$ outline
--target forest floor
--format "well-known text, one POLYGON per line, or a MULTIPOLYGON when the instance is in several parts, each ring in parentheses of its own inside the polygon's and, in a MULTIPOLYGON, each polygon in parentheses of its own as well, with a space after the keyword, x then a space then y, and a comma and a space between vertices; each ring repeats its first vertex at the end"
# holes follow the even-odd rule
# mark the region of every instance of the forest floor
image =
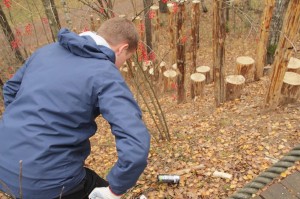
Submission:
MULTIPOLYGON (((205 86, 204 96, 195 100, 190 99, 187 85, 187 103, 177 104, 175 91, 159 95, 159 100, 165 114, 171 136, 171 141, 158 141, 152 139, 148 163, 147 167, 134 188, 128 191, 124 198, 137 198, 141 195, 151 198, 170 198, 179 199, 192 198, 215 199, 226 198, 250 181, 263 171, 268 168, 290 150, 300 143, 300 100, 292 104, 281 105, 274 110, 268 110, 264 108, 265 99, 270 81, 270 76, 265 76, 259 81, 247 83, 243 89, 241 99, 225 102, 219 107, 215 106, 213 83, 205 86), (180 183, 176 185, 161 184, 157 182, 157 174, 175 174, 185 169, 189 169, 201 164, 205 167, 192 171, 180 176, 180 183), (231 179, 223 179, 212 175, 216 170, 233 175, 231 179)), ((257 17, 255 22, 249 26, 242 21, 237 22, 235 30, 232 25, 226 39, 226 48, 225 71, 226 75, 232 74, 235 67, 235 59, 239 56, 252 56, 255 60, 255 51, 258 40, 258 34, 254 30, 260 23, 257 17)), ((92 152, 86 164, 97 171, 100 175, 105 176, 117 158, 114 141, 109 125, 100 116, 97 121, 99 131, 92 139, 92 152)), ((198 65, 205 65, 212 66, 212 37, 211 28, 212 12, 201 13, 200 28, 201 40, 197 58, 198 65)), ((141 104, 145 122, 153 136, 157 136, 153 122, 144 104, 141 104)), ((295 165, 282 174, 276 181, 280 180, 290 174, 295 170, 300 170, 300 165, 298 161, 295 165)), ((168 47, 159 44, 158 50, 168 52, 168 47)), ((162 31, 162 37, 168 40, 167 31, 162 31)), ((187 69, 191 63, 190 59, 187 59, 187 69)), ((300 38, 296 45, 300 48, 300 38)), ((299 54, 293 55, 299 58, 299 54)))
MULTIPOLYGON (((181 199, 192 198, 215 199, 226 198, 273 164, 272 162, 278 160, 291 149, 300 143, 300 101, 290 104, 278 106, 275 110, 268 110, 264 108, 264 102, 270 80, 267 75, 259 81, 247 83, 244 88, 240 99, 226 102, 219 107, 215 107, 214 92, 214 87, 212 83, 205 86, 204 96, 195 100, 190 100, 188 87, 187 90, 187 103, 177 104, 175 92, 170 92, 159 95, 159 101, 165 114, 171 137, 171 141, 158 141, 152 139, 147 167, 139 179, 135 187, 125 193, 124 198, 137 198, 142 194, 148 198, 159 199, 181 199), (180 170, 192 168, 200 164, 204 165, 202 169, 192 170, 180 176, 180 183, 176 185, 157 183, 157 174, 175 174, 180 170), (212 175, 216 170, 233 175, 231 179, 223 179, 212 175)), ((113 136, 109 124, 101 117, 97 118, 98 132, 91 138, 92 148, 91 154, 85 164, 102 176, 105 177, 117 159, 117 155, 113 136)), ((257 31, 240 21, 235 29, 231 28, 226 40, 226 74, 232 74, 235 66, 235 58, 246 55, 255 58, 255 51, 257 43, 257 31)), ((209 2, 209 13, 201 13, 201 39, 197 60, 198 64, 212 66, 212 19, 211 6, 209 2)), ((140 103, 144 120, 152 136, 157 136, 157 132, 149 113, 144 104, 140 103)), ((300 164, 299 162, 282 174, 275 182, 290 174, 295 170, 300 170, 300 164)), ((162 37, 169 38, 166 32, 162 37)), ((188 58, 187 65, 192 63, 188 58)), ((297 44, 300 48, 300 38, 297 44)), ((160 49, 165 52, 169 49, 160 49)), ((158 49, 165 48, 160 45, 158 49)), ((299 54, 295 55, 299 58, 299 54)))

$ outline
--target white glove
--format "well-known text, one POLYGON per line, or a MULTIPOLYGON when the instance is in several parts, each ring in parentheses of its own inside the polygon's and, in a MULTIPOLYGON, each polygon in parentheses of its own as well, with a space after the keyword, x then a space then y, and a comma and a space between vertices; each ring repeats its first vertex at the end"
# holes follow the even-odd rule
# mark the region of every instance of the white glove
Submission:
POLYGON ((121 194, 120 196, 116 195, 111 191, 109 187, 97 187, 99 188, 94 188, 94 189, 89 195, 89 199, 119 199, 121 198, 121 194))

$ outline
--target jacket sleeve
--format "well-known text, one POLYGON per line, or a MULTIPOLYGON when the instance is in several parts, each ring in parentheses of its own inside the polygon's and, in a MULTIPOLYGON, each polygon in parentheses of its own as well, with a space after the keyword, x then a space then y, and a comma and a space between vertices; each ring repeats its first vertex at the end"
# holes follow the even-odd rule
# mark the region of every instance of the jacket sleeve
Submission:
POLYGON ((150 144, 150 136, 147 129, 142 120, 142 115, 140 109, 123 79, 118 81, 118 80, 113 81, 114 77, 111 76, 107 78, 98 96, 98 100, 100 109, 100 112, 105 119, 110 123, 112 132, 115 137, 118 159, 117 161, 109 173, 107 177, 110 187, 115 194, 123 194, 130 188, 134 186, 139 177, 144 170, 147 164, 148 155, 150 144))
POLYGON ((16 95, 19 90, 22 80, 25 70, 26 70, 27 62, 13 75, 13 77, 6 82, 3 87, 3 94, 4 104, 6 108, 12 101, 14 101, 16 95))

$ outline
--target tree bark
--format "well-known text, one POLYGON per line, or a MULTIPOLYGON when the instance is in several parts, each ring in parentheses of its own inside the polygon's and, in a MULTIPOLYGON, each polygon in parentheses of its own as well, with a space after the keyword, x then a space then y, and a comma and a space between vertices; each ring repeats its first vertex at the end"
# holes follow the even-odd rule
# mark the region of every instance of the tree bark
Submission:
POLYGON ((66 21, 70 29, 72 29, 72 25, 73 27, 72 22, 72 20, 71 19, 69 10, 67 5, 66 0, 61 0, 61 4, 62 4, 64 10, 64 14, 66 19, 66 21))
MULTIPOLYGON (((1 6, 0 4, 0 24, 5 36, 7 40, 8 41, 9 41, 11 47, 11 44, 14 40, 15 42, 15 37, 11 28, 9 24, 1 6)), ((12 51, 13 51, 15 56, 18 61, 22 63, 24 60, 24 59, 18 47, 14 49, 12 47, 12 51)))
POLYGON ((214 67, 213 74, 214 80, 215 100, 216 106, 218 106, 225 101, 225 96, 224 91, 225 93, 224 84, 224 74, 225 52, 225 40, 226 36, 225 23, 225 14, 226 0, 214 0, 213 5, 213 69, 214 67))
POLYGON ((56 41, 58 32, 60 28, 59 21, 57 21, 57 18, 55 13, 57 13, 55 5, 52 2, 52 0, 42 0, 45 11, 46 16, 47 16, 51 31, 52 39, 54 43, 56 41))
POLYGON ((59 29, 61 28, 61 26, 58 12, 56 8, 55 1, 56 0, 50 0, 50 2, 52 6, 51 6, 55 19, 56 22, 59 29))
POLYGON ((177 47, 176 55, 177 59, 177 66, 180 74, 177 77, 178 94, 177 101, 178 104, 186 101, 186 93, 184 85, 185 81, 185 42, 183 41, 184 21, 184 15, 185 7, 184 3, 180 3, 178 4, 177 21, 177 31, 176 35, 177 47))
POLYGON ((263 71, 265 64, 265 62, 267 51, 266 47, 267 45, 269 34, 270 23, 272 18, 273 9, 275 4, 275 0, 265 0, 265 6, 262 19, 262 22, 259 35, 260 41, 259 39, 258 45, 256 51, 256 65, 255 80, 259 81, 258 80, 263 76, 263 71))
POLYGON ((269 64, 273 64, 274 60, 274 56, 279 40, 283 23, 283 21, 286 11, 288 4, 290 0, 276 0, 275 6, 270 26, 270 32, 268 40, 267 50, 267 54, 266 63, 269 64))
POLYGON ((169 11, 167 5, 168 4, 161 1, 163 0, 159 0, 159 9, 161 13, 168 13, 169 11))
POLYGON ((192 3, 192 21, 191 30, 192 42, 191 40, 192 46, 192 62, 191 73, 192 73, 196 72, 197 56, 197 52, 199 41, 198 43, 199 37, 199 26, 200 6, 199 8, 200 1, 196 0, 194 0, 192 3))
POLYGON ((291 56, 294 49, 294 43, 296 40, 297 36, 300 26, 300 0, 291 0, 288 6, 286 14, 283 25, 283 30, 279 42, 278 47, 275 53, 275 58, 273 66, 273 72, 271 78, 271 83, 267 95, 266 99, 265 106, 269 108, 273 108, 277 107, 278 103, 279 103, 280 93, 286 69, 291 56))
POLYGON ((148 15, 151 5, 153 4, 153 0, 143 0, 144 6, 145 25, 146 42, 147 46, 147 53, 149 54, 152 50, 152 33, 151 20, 148 15))
POLYGON ((209 11, 208 10, 205 3, 205 0, 201 0, 202 11, 205 13, 209 11))
MULTIPOLYGON (((175 35, 174 31, 175 27, 174 22, 175 24, 174 15, 175 17, 174 11, 174 7, 173 3, 168 3, 167 5, 169 10, 168 23, 169 26, 168 27, 169 36, 170 40, 170 47, 171 49, 175 49, 175 40, 174 35, 175 35)), ((171 63, 175 63, 176 61, 176 52, 177 51, 173 50, 171 52, 171 63)))

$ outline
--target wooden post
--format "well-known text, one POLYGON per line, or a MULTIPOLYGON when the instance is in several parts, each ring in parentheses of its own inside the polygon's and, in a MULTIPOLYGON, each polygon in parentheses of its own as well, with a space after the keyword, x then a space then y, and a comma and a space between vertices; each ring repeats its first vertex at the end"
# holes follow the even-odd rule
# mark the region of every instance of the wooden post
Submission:
MULTIPOLYGON (((259 81, 258 80, 263 76, 263 71, 265 64, 266 66, 267 46, 269 36, 270 22, 271 24, 272 15, 275 4, 275 0, 265 0, 265 6, 262 19, 262 22, 259 35, 260 40, 259 40, 256 51, 256 65, 255 80, 259 81)), ((247 82, 247 77, 246 80, 247 82)))
POLYGON ((235 74, 238 75, 243 75, 245 78, 247 83, 248 82, 252 82, 254 79, 254 70, 255 70, 254 66, 255 60, 248 56, 241 56, 236 59, 236 70, 235 74))
POLYGON ((177 22, 177 31, 176 35, 177 49, 176 53, 177 61, 177 66, 180 73, 177 77, 177 92, 178 94, 177 99, 177 103, 182 103, 186 101, 186 93, 184 84, 185 82, 185 43, 183 42, 184 24, 184 16, 185 4, 180 2, 179 4, 178 2, 177 22))
MULTIPOLYGON (((164 92, 172 90, 172 84, 176 85, 175 84, 176 82, 176 78, 177 74, 176 71, 169 69, 170 70, 166 70, 163 74, 164 78, 164 92)), ((175 89, 174 87, 173 89, 175 89)))
POLYGON ((291 57, 288 64, 287 69, 287 71, 292 72, 299 73, 300 75, 300 60, 296 58, 292 57, 291 57))
POLYGON ((174 23, 174 5, 173 3, 169 3, 167 4, 169 11, 168 22, 168 26, 170 42, 170 49, 172 49, 170 54, 171 56, 171 60, 170 58, 171 63, 176 62, 176 50, 174 50, 175 48, 175 34, 174 29, 176 29, 174 23))
POLYGON ((133 21, 139 33, 140 39, 143 43, 145 39, 145 28, 142 18, 140 16, 136 16, 134 19, 134 21, 133 21))
POLYGON ((226 100, 233 100, 241 97, 241 92, 244 86, 245 82, 245 78, 241 75, 231 75, 227 76, 225 81, 226 83, 226 100))
POLYGON ((225 96, 224 91, 225 93, 224 82, 224 75, 225 53, 225 40, 226 36, 225 21, 225 16, 226 0, 214 0, 213 3, 213 75, 214 73, 213 78, 215 82, 214 86, 215 94, 215 98, 216 106, 218 106, 225 101, 225 96))
POLYGON ((90 15, 90 29, 91 31, 95 31, 96 30, 95 25, 94 19, 93 15, 90 15))
POLYGON ((193 99, 197 96, 202 97, 204 93, 205 77, 206 76, 200 73, 193 73, 190 78, 191 78, 191 98, 193 99))
POLYGON ((292 72, 286 72, 283 80, 283 84, 281 89, 281 93, 283 97, 282 102, 284 104, 296 101, 300 96, 300 74, 299 74, 292 72))
POLYGON ((159 66, 159 82, 162 82, 163 76, 163 74, 166 70, 166 62, 162 61, 159 66))
POLYGON ((198 43, 199 37, 199 27, 200 5, 199 7, 200 2, 199 0, 195 0, 193 1, 192 2, 192 23, 191 27, 192 45, 192 66, 190 72, 191 70, 191 74, 192 73, 196 72, 197 51, 197 49, 199 46, 199 41, 198 43))
POLYGON ((150 7, 150 11, 155 13, 154 16, 155 17, 151 20, 153 29, 152 28, 153 33, 152 31, 153 38, 153 42, 157 44, 158 41, 159 43, 159 29, 160 25, 159 16, 158 17, 159 13, 159 6, 155 5, 154 5, 150 7))
POLYGON ((210 83, 210 67, 208 66, 200 66, 196 68, 196 72, 200 73, 204 75, 205 75, 206 79, 206 82, 207 84, 210 83))
POLYGON ((265 106, 269 108, 276 108, 279 102, 280 94, 284 76, 287 68, 288 62, 292 54, 294 47, 294 43, 296 40, 299 28, 300 28, 300 0, 291 0, 289 3, 284 21, 283 29, 282 32, 277 49, 275 53, 275 58, 273 66, 273 72, 271 78, 271 82, 266 98, 265 106))

